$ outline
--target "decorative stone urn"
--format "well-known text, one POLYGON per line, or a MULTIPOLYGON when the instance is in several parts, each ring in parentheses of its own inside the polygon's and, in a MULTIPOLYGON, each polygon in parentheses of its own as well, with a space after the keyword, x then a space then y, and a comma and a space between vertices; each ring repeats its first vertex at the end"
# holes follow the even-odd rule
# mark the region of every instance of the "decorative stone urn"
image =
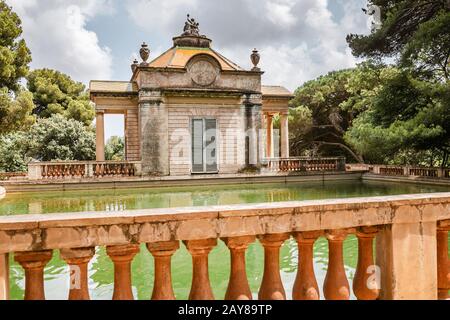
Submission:
POLYGON ((131 67, 133 74, 136 70, 138 66, 138 61, 136 58, 133 62, 133 65, 132 63, 131 67))
POLYGON ((144 42, 141 47, 140 51, 140 55, 143 61, 143 63, 147 63, 147 61, 150 55, 150 50, 147 44, 144 42))
POLYGON ((251 60, 254 66, 252 69, 252 71, 260 71, 260 69, 257 65, 259 64, 260 60, 260 55, 257 49, 255 48, 252 53, 251 56, 251 60))

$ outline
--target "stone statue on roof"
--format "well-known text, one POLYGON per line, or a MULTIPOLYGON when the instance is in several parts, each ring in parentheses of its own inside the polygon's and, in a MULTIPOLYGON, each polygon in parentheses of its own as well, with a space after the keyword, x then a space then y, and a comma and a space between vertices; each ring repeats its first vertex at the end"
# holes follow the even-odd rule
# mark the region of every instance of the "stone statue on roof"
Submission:
POLYGON ((196 19, 190 17, 189 13, 187 16, 187 20, 185 24, 183 36, 200 36, 199 31, 199 23, 194 20, 196 19))

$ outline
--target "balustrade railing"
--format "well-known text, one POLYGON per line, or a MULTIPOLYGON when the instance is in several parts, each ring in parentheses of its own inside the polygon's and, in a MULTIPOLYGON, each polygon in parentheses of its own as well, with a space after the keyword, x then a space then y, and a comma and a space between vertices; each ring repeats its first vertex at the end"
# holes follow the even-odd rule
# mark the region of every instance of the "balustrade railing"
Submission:
POLYGON ((0 172, 0 181, 4 181, 8 180, 24 178, 28 175, 27 174, 26 172, 0 172))
POLYGON ((270 171, 279 172, 326 172, 341 171, 345 171, 345 158, 341 157, 331 158, 307 158, 300 157, 296 158, 282 158, 266 159, 262 161, 264 168, 270 171))
POLYGON ((141 173, 141 162, 121 161, 112 161, 96 162, 92 161, 84 162, 65 162, 33 162, 28 164, 28 180, 57 180, 86 178, 121 177, 126 177, 139 176, 141 173))
POLYGON ((409 166, 382 165, 355 164, 346 164, 347 171, 367 171, 371 173, 376 174, 388 176, 407 176, 416 177, 439 178, 450 178, 450 168, 427 167, 409 166))
POLYGON ((25 300, 45 299, 43 271, 52 256, 54 250, 58 250, 76 277, 78 285, 70 287, 68 298, 72 300, 89 299, 87 264, 94 256, 95 246, 104 246, 114 265, 114 289, 112 298, 116 300, 133 300, 131 270, 130 266, 143 242, 154 258, 154 281, 152 299, 165 300, 175 299, 171 273, 171 258, 183 242, 192 258, 193 274, 189 299, 196 300, 223 298, 214 296, 209 279, 208 256, 221 239, 231 252, 229 284, 224 299, 251 300, 252 295, 246 273, 245 251, 257 238, 264 248, 264 268, 258 299, 288 299, 280 274, 280 247, 292 236, 298 244, 298 270, 291 298, 301 300, 316 300, 321 298, 313 266, 314 243, 320 237, 326 237, 329 246, 328 265, 323 291, 325 300, 349 300, 352 288, 356 297, 361 300, 390 299, 447 299, 450 286, 448 251, 448 232, 450 224, 450 193, 432 194, 262 204, 176 209, 154 209, 135 212, 84 214, 67 214, 0 217, 0 299, 7 299, 9 294, 8 255, 14 253, 14 258, 25 270, 25 300), (346 275, 343 260, 343 242, 350 233, 358 237, 358 262, 351 289, 346 275))

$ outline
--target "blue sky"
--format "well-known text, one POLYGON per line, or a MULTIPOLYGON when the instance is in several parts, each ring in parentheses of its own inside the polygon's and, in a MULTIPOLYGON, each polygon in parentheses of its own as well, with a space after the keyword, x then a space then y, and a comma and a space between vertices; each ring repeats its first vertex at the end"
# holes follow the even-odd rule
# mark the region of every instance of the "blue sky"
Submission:
MULTIPOLYGON (((331 71, 354 66, 358 62, 351 54, 345 40, 348 33, 369 33, 369 19, 360 9, 366 6, 366 0, 151 0, 6 0, 22 18, 24 34, 33 56, 32 68, 48 67, 67 73, 74 79, 88 84, 90 80, 130 80, 130 63, 137 54, 141 43, 145 41, 149 44, 154 58, 172 45, 172 37, 181 34, 187 12, 200 22, 200 31, 212 39, 214 48, 244 68, 250 68, 250 52, 255 47, 262 53, 260 66, 265 72, 263 84, 282 85, 293 91, 304 82, 331 71)), ((123 135, 123 120, 119 117, 106 117, 106 136, 123 135)))

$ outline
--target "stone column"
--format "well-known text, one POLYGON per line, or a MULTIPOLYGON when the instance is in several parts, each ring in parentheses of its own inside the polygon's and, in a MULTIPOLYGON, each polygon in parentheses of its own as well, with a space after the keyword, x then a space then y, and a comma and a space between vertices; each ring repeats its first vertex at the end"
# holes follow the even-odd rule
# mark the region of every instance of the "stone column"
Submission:
POLYGON ((266 126, 267 124, 266 131, 266 137, 267 141, 266 146, 266 158, 273 158, 274 153, 273 146, 273 115, 268 113, 266 115, 266 126))
POLYGON ((244 236, 242 237, 227 238, 223 240, 230 250, 231 258, 230 277, 228 286, 225 297, 225 300, 252 300, 252 294, 250 289, 246 272, 246 268, 245 253, 250 243, 255 241, 255 236, 244 236))
POLYGON ((170 174, 169 167, 169 145, 168 122, 168 111, 160 91, 145 90, 141 90, 139 94, 140 133, 142 172, 145 175, 161 175, 166 176, 170 174))
POLYGON ((376 264, 380 267, 381 281, 381 285, 380 300, 436 300, 438 288, 437 281, 437 260, 436 221, 426 222, 414 222, 414 216, 423 214, 413 207, 407 207, 404 214, 410 217, 409 221, 402 223, 396 223, 382 227, 377 235, 376 252, 376 264))
POLYGON ((289 133, 288 116, 288 112, 284 113, 282 113, 280 118, 281 122, 281 158, 289 158, 290 154, 289 153, 289 133))
POLYGON ((286 300, 286 295, 281 279, 280 272, 279 257, 281 245, 291 236, 288 234, 271 234, 259 236, 259 240, 264 247, 264 270, 263 277, 259 293, 259 300, 286 300))
POLYGON ((309 232, 299 232, 294 235, 298 244, 298 270, 293 289, 293 300, 320 300, 320 293, 314 271, 314 244, 318 237, 323 233, 311 231, 309 232))
POLYGON ((3 300, 9 300, 9 254, 5 253, 1 254, 0 255, 0 301, 3 300))
POLYGON ((437 233, 437 256, 438 270, 437 268, 438 276, 438 298, 441 300, 445 300, 449 298, 448 292, 450 289, 450 265, 448 255, 448 232, 446 228, 438 228, 437 233))
POLYGON ((102 110, 96 110, 96 160, 99 161, 105 161, 105 142, 104 123, 104 111, 102 110))
POLYGON ((193 269, 192 282, 189 300, 214 300, 214 297, 210 283, 208 265, 208 256, 210 252, 217 244, 217 239, 207 239, 203 240, 194 240, 184 241, 186 247, 192 256, 193 269))
POLYGON ((349 300, 350 296, 350 290, 349 283, 346 276, 343 258, 343 243, 347 235, 346 230, 333 230, 326 234, 329 246, 329 258, 328 267, 324 284, 324 295, 327 300, 349 300))
POLYGON ((114 264, 114 287, 113 300, 133 300, 132 286, 131 279, 131 263, 135 256, 139 251, 139 245, 124 245, 122 246, 111 246, 107 247, 107 253, 113 262, 114 264))
POLYGON ((373 256, 373 241, 377 233, 377 227, 362 227, 357 230, 358 246, 358 260, 357 267, 353 282, 353 291, 358 300, 376 300, 379 295, 379 286, 373 256))
POLYGON ((154 300, 176 300, 175 295, 173 291, 172 283, 171 270, 171 260, 173 255, 179 248, 179 241, 172 241, 170 242, 166 242, 150 243, 146 245, 148 249, 154 257, 154 282, 153 291, 151 299, 154 300))
POLYGON ((65 260, 69 266, 70 270, 70 283, 69 300, 90 300, 89 290, 88 285, 88 264, 95 254, 95 248, 81 248, 77 249, 60 249, 61 258, 65 260))
POLYGON ((15 260, 24 268, 25 272, 25 293, 24 300, 45 300, 44 281, 44 269, 47 264, 51 259, 52 255, 52 251, 36 251, 32 252, 25 252, 15 253, 15 260))
POLYGON ((262 105, 262 95, 248 95, 244 101, 244 115, 246 120, 245 129, 246 133, 245 154, 245 162, 246 166, 259 166, 261 158, 259 147, 261 124, 262 120, 261 119, 262 115, 261 111, 262 105))

